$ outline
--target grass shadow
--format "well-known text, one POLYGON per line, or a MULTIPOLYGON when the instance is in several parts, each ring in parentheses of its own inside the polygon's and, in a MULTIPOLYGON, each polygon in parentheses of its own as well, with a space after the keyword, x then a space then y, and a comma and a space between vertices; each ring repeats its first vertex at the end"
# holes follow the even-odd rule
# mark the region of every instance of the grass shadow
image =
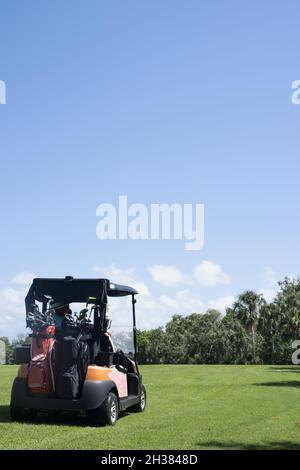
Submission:
MULTIPOLYGON (((100 427, 94 425, 89 421, 88 417, 79 415, 74 412, 63 411, 63 412, 48 413, 46 412, 38 412, 37 417, 33 419, 26 418, 21 422, 36 425, 42 424, 46 425, 65 426, 95 427, 100 427)), ((10 415, 10 409, 9 405, 0 405, 0 423, 7 423, 12 422, 10 415)), ((125 411, 121 411, 119 415, 119 420, 129 415, 130 413, 125 411)))
MULTIPOLYGON (((77 416, 73 413, 63 412, 64 413, 56 414, 38 413, 36 419, 30 419, 26 416, 22 422, 30 424, 45 424, 68 425, 84 425, 84 418, 77 416)), ((0 423, 6 423, 13 422, 10 416, 10 409, 9 405, 0 405, 0 423)))
POLYGON ((300 381, 295 381, 289 380, 291 381, 281 381, 265 382, 257 383, 251 384, 255 386, 268 387, 289 387, 300 388, 300 381))
POLYGON ((197 448, 204 448, 212 450, 255 450, 300 450, 300 444, 294 442, 286 441, 267 441, 262 443, 256 444, 252 444, 240 442, 231 442, 210 441, 205 442, 197 442, 196 444, 197 448))
POLYGON ((0 405, 0 423, 6 423, 11 422, 10 412, 10 408, 9 405, 0 405))
POLYGON ((271 366, 269 369, 269 371, 274 372, 289 372, 300 373, 300 367, 296 366, 292 366, 286 367, 281 366, 277 365, 279 366, 271 366))

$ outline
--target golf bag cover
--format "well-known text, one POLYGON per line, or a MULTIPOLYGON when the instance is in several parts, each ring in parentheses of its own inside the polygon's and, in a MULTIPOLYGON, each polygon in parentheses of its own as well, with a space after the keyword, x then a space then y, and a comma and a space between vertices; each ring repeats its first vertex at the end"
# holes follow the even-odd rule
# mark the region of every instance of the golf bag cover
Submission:
POLYGON ((39 331, 33 331, 32 340, 31 362, 29 366, 28 381, 28 388, 32 394, 52 396, 54 392, 54 382, 52 357, 55 340, 55 326, 50 326, 39 331))
POLYGON ((80 342, 80 346, 78 360, 79 385, 79 388, 78 395, 81 395, 82 390, 86 376, 88 368, 90 356, 89 351, 89 347, 87 343, 85 342, 80 342))
POLYGON ((86 374, 89 361, 89 356, 88 345, 76 338, 68 336, 63 339, 61 362, 61 368, 57 378, 57 387, 56 394, 59 398, 70 399, 74 399, 80 395, 86 374))

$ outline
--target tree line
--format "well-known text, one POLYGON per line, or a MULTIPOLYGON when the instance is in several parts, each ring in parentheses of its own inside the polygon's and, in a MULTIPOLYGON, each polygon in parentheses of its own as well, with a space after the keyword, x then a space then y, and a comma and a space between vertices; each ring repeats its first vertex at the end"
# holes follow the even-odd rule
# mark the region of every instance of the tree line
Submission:
POLYGON ((179 315, 174 315, 164 328, 163 327, 138 332, 139 362, 146 364, 157 364, 161 363, 172 364, 247 364, 251 363, 260 364, 268 363, 277 364, 283 364, 290 363, 294 350, 292 345, 295 340, 300 339, 300 279, 285 278, 279 285, 279 290, 273 301, 268 303, 261 294, 248 290, 240 294, 232 306, 228 309, 223 317, 219 311, 210 309, 204 313, 193 313, 187 316, 179 315))
MULTIPOLYGON (((224 317, 218 310, 210 309, 203 313, 194 313, 187 315, 174 315, 165 327, 138 331, 138 359, 141 364, 246 364, 252 363, 259 364, 284 364, 291 363, 291 358, 294 351, 292 344, 296 340, 300 340, 300 278, 293 279, 285 278, 279 285, 279 289, 273 301, 268 303, 261 294, 248 290, 240 294, 232 306, 227 309, 224 317)), ((11 341, 5 337, 0 337, 6 346, 6 363, 12 365, 15 361, 15 345, 30 343, 30 338, 20 334, 15 340, 11 341)))

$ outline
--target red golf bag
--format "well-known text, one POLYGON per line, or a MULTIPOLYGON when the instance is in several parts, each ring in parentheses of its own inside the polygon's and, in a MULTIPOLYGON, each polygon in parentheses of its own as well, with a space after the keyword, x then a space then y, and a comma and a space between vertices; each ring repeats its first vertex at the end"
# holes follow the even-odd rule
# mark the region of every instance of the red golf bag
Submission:
POLYGON ((54 355, 55 335, 55 326, 50 326, 39 331, 33 331, 32 338, 32 342, 31 359, 28 376, 28 388, 32 394, 48 396, 53 395, 55 390, 54 369, 54 363, 55 359, 54 355))

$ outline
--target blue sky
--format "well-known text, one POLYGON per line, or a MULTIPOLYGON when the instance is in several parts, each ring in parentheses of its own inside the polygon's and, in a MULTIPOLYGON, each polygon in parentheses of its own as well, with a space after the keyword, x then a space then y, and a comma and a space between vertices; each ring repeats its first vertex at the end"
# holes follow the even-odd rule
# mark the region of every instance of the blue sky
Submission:
POLYGON ((0 77, 7 85, 7 104, 0 106, 0 200, 1 222, 0 249, 0 300, 3 335, 7 317, 12 318, 15 307, 21 316, 20 302, 26 284, 12 281, 19 273, 26 272, 41 276, 61 276, 67 274, 89 276, 105 272, 143 284, 148 290, 148 311, 142 310, 142 315, 151 317, 151 307, 160 312, 162 299, 169 298, 169 310, 154 316, 153 324, 164 323, 174 310, 196 307, 198 297, 206 308, 216 299, 233 297, 245 288, 264 289, 274 288, 274 280, 299 273, 299 155, 298 144, 300 107, 291 103, 291 82, 300 78, 298 50, 300 2, 180 1, 62 1, 50 2, 3 0, 1 4, 0 53, 0 77), (96 236, 96 207, 103 202, 117 203, 120 194, 127 194, 130 203, 205 203, 205 247, 200 252, 186 252, 182 241, 99 241, 96 236), (209 286, 196 279, 194 268, 208 261, 217 265, 226 278, 209 286), (161 276, 170 275, 169 286, 154 278, 152 266, 159 266, 161 276), (172 283, 171 266, 182 274, 172 283), (185 291, 183 303, 172 304, 185 291), (187 300, 189 294, 196 302, 190 306, 187 300), (14 304, 13 296, 18 296, 18 306, 14 304))

